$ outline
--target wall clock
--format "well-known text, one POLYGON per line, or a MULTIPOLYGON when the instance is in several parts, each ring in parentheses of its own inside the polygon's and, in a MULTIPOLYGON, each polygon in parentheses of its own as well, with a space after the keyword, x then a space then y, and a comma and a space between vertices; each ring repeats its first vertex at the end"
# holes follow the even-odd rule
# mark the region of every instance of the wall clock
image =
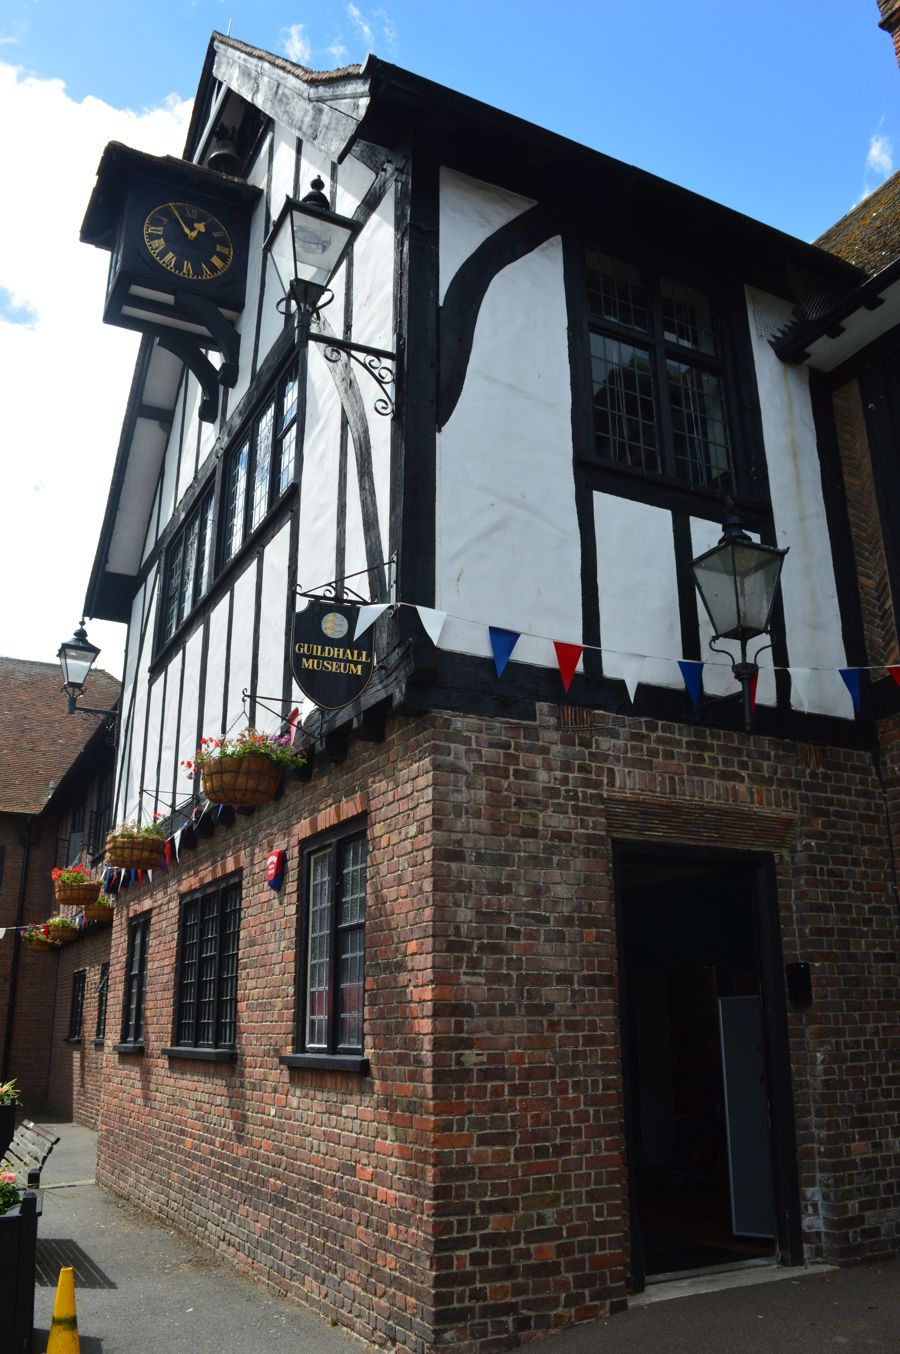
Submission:
POLYGON ((143 225, 143 242, 150 256, 160 266, 175 276, 192 281, 211 281, 224 275, 232 263, 235 250, 227 228, 205 208, 184 201, 167 201, 153 208, 147 215, 143 225))

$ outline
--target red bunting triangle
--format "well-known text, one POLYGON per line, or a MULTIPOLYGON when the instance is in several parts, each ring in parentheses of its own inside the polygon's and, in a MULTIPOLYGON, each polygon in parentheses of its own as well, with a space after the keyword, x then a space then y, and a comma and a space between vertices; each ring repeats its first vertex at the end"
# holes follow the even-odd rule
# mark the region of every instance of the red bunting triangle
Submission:
POLYGON ((570 686, 583 651, 584 646, 561 642, 554 642, 558 664, 565 692, 568 692, 570 686))
POLYGON ((895 683, 900 687, 900 665, 893 666, 889 666, 886 670, 895 683))

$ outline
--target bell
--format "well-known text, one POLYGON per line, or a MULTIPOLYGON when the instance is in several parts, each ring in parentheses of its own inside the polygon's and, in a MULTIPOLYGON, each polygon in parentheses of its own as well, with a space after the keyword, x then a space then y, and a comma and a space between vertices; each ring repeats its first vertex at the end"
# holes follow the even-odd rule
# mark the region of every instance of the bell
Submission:
POLYGON ((231 133, 223 128, 218 128, 207 161, 207 167, 232 176, 239 176, 243 165, 231 133))

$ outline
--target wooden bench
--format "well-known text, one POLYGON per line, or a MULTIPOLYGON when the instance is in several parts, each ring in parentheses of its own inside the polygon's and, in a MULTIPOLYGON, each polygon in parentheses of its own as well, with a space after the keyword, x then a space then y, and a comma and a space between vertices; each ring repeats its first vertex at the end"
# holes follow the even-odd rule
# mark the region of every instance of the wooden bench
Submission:
POLYGON ((6 1153, 5 1158, 20 1177, 24 1174, 28 1188, 36 1188, 40 1186, 41 1171, 54 1147, 60 1140, 59 1136, 53 1134, 51 1130, 24 1119, 19 1125, 6 1153))

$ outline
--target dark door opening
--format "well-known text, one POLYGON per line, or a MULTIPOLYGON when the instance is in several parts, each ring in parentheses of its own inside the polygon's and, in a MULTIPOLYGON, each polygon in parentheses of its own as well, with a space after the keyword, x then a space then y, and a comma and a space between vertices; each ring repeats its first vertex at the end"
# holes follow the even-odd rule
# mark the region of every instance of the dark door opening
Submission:
MULTIPOLYGON (((777 1026, 766 1014, 766 973, 780 972, 780 957, 761 952, 773 943, 772 926, 765 923, 759 865, 709 856, 618 851, 617 866, 623 989, 623 1028, 633 1240, 633 1288, 640 1290, 646 1277, 784 1255, 772 1111, 771 1042, 777 1026)), ((786 1045, 778 1056, 786 1064, 786 1045)))

